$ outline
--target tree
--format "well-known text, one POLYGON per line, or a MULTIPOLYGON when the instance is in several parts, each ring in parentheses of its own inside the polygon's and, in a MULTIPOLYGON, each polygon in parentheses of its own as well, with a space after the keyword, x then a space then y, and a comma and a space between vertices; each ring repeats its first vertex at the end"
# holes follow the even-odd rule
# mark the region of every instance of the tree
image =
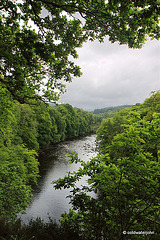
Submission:
MULTIPOLYGON (((37 141, 38 133, 38 124, 34 110, 32 109, 30 105, 26 104, 19 104, 17 101, 14 105, 14 113, 16 117, 17 121, 18 128, 17 130, 17 134, 20 138, 21 139, 20 143, 23 142, 27 148, 37 150, 39 149, 39 145, 37 141)), ((18 145, 18 142, 17 143, 18 145)))
POLYGON ((34 107, 35 112, 36 116, 36 119, 38 123, 38 135, 37 139, 40 148, 43 148, 49 145, 52 141, 52 136, 53 126, 52 124, 53 122, 49 113, 49 106, 42 102, 39 105, 34 107))
POLYGON ((140 48, 148 37, 159 39, 159 18, 158 10, 159 12, 158 0, 132 1, 120 1, 114 0, 110 1, 100 1, 96 0, 92 1, 70 0, 66 1, 40 0, 26 0, 21 2, 8 0, 2 0, 0 7, 2 13, 0 19, 0 45, 1 69, 0 80, 3 84, 20 103, 34 103, 34 99, 52 100, 54 101, 58 99, 60 93, 65 89, 64 81, 71 81, 72 77, 81 75, 80 68, 73 63, 69 57, 78 58, 76 48, 82 46, 83 42, 89 39, 92 41, 96 39, 102 42, 105 36, 109 36, 109 41, 114 42, 118 41, 121 44, 126 44, 132 48, 140 48))
POLYGON ((105 153, 107 148, 108 144, 110 144, 115 136, 116 135, 119 133, 123 132, 124 126, 123 128, 123 124, 128 122, 128 118, 129 119, 132 117, 128 114, 130 110, 131 109, 125 109, 121 111, 117 113, 116 112, 112 118, 109 118, 103 119, 101 125, 97 131, 97 140, 101 141, 100 142, 99 145, 99 149, 101 153, 105 153))

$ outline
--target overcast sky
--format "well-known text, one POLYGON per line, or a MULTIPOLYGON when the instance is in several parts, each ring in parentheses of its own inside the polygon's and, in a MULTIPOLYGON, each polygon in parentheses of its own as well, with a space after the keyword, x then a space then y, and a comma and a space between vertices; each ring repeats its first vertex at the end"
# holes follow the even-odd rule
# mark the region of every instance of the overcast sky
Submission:
POLYGON ((107 39, 105 42, 100 44, 98 41, 85 43, 82 48, 78 49, 79 58, 75 60, 76 64, 80 66, 83 74, 80 78, 74 78, 72 82, 67 85, 67 92, 62 95, 59 102, 64 103, 68 103, 75 107, 81 108, 85 110, 92 110, 99 108, 129 104, 143 103, 144 100, 150 96, 151 91, 155 91, 160 90, 160 42, 156 40, 146 42, 142 49, 130 49, 124 45, 121 46, 116 43, 112 45, 107 39))

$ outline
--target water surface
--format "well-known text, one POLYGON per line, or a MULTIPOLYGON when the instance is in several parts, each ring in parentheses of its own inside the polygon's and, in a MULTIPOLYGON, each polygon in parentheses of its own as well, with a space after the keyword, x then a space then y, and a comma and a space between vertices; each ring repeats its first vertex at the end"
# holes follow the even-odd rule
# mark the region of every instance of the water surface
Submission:
MULTIPOLYGON (((35 188, 33 194, 33 198, 32 202, 27 209, 27 214, 21 216, 22 221, 26 223, 32 218, 34 219, 40 216, 44 221, 48 221, 48 216, 57 221, 59 220, 62 213, 67 212, 71 206, 68 198, 65 197, 69 195, 70 191, 69 189, 55 190, 53 187, 52 182, 60 177, 63 178, 67 172, 71 171, 71 172, 76 170, 79 168, 79 164, 69 164, 68 160, 68 156, 66 154, 72 151, 76 151, 82 160, 87 161, 91 158, 96 156, 97 152, 96 147, 96 135, 90 135, 92 136, 82 137, 84 138, 68 141, 51 146, 50 146, 42 152, 39 157, 40 165, 40 174, 41 176, 38 182, 38 184, 35 188)), ((86 180, 87 179, 83 178, 79 184, 86 184, 86 180)))

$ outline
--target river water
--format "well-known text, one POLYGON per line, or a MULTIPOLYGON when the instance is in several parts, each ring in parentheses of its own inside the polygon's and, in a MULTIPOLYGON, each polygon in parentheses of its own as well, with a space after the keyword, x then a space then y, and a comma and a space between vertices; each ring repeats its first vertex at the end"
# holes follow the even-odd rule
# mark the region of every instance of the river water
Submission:
MULTIPOLYGON (((27 207, 26 214, 20 215, 21 218, 24 223, 28 223, 31 218, 36 219, 34 218, 41 217, 44 221, 48 221, 49 216, 54 219, 58 222, 61 216, 64 212, 68 212, 70 207, 69 200, 66 196, 68 196, 70 192, 70 189, 55 190, 51 182, 59 178, 63 178, 67 172, 71 171, 75 171, 79 168, 80 164, 69 164, 68 160, 68 156, 66 154, 72 151, 76 151, 80 159, 87 161, 91 158, 97 156, 96 143, 96 135, 90 135, 92 136, 87 136, 79 139, 68 141, 63 142, 55 145, 50 146, 42 152, 39 157, 40 167, 40 177, 38 181, 38 185, 34 189, 32 203, 27 207)), ((79 184, 86 184, 86 178, 83 178, 79 184)))

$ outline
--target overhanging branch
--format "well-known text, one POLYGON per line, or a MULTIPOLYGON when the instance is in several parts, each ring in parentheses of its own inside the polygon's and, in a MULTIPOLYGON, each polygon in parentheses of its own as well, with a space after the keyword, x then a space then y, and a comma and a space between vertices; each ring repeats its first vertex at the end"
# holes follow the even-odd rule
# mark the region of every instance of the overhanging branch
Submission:
POLYGON ((22 104, 37 105, 37 103, 30 102, 26 99, 28 98, 29 99, 41 100, 43 99, 39 96, 29 96, 21 97, 17 94, 15 92, 13 88, 7 85, 7 83, 4 78, 0 75, 0 82, 1 82, 5 85, 6 89, 10 92, 14 99, 18 101, 18 102, 22 104))

